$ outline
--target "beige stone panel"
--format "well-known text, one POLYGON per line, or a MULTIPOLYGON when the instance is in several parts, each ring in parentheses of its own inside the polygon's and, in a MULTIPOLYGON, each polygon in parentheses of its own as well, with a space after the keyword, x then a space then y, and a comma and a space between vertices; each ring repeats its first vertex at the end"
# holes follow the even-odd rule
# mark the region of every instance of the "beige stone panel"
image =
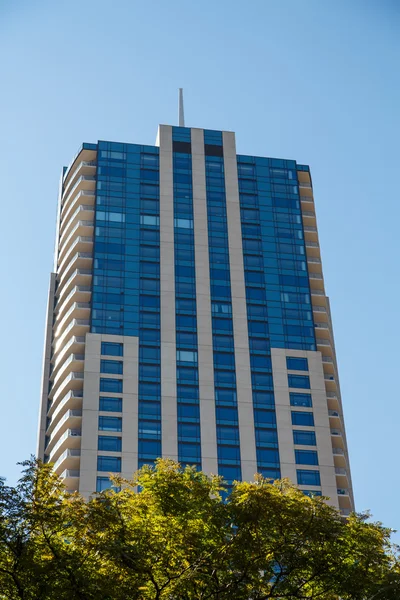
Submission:
POLYGON ((200 409, 200 425, 202 464, 203 471, 216 473, 218 469, 217 458, 216 423, 215 412, 212 334, 212 324, 210 294, 208 233, 206 190, 204 146, 204 137, 203 130, 197 129, 191 129, 193 201, 195 248, 196 280, 197 327, 198 335, 198 358, 200 409))
POLYGON ((172 126, 160 125, 159 130, 160 160, 160 188, 161 192, 160 203, 160 286, 161 294, 160 298, 161 306, 161 377, 162 399, 161 405, 162 431, 162 450, 163 456, 177 459, 177 411, 176 388, 176 343, 175 308, 174 239, 173 175, 172 138, 172 126))
POLYGON ((235 136, 230 132, 223 132, 223 144, 227 206, 227 219, 231 277, 232 312, 235 346, 235 359, 237 371, 237 390, 239 425, 242 476, 243 480, 252 480, 257 470, 254 424, 253 405, 251 401, 251 379, 247 324, 247 308, 246 304, 240 214, 239 195, 237 173, 235 136))

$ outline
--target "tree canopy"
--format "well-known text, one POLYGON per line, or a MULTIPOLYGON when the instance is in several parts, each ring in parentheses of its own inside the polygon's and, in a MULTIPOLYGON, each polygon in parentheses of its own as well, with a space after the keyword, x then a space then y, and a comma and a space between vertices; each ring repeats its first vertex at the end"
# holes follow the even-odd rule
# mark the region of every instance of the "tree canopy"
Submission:
POLYGON ((321 497, 308 497, 287 480, 273 482, 259 477, 253 482, 237 482, 229 492, 220 477, 205 474, 171 461, 159 459, 155 467, 145 466, 129 480, 114 479, 121 491, 107 490, 86 501, 77 493, 69 494, 50 466, 34 460, 25 462, 22 478, 14 488, 0 481, 0 600, 148 600, 284 600, 335 600, 339 597, 343 600, 400 600, 400 569, 397 550, 390 542, 391 530, 370 520, 369 515, 353 514, 346 520, 321 497))

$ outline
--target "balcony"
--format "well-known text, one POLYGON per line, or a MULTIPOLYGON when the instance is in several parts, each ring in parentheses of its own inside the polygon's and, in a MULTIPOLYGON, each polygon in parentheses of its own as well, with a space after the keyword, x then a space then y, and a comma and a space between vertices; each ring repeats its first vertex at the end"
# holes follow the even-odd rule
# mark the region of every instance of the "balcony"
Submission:
POLYGON ((79 177, 85 176, 93 178, 96 172, 97 162, 95 161, 81 161, 69 174, 67 178, 64 183, 63 192, 63 196, 68 195, 77 181, 79 177))
POLYGON ((343 488, 338 488, 337 491, 338 495, 345 496, 349 496, 350 494, 349 489, 343 488))
POLYGON ((334 447, 332 450, 333 454, 335 455, 339 455, 344 456, 345 454, 344 450, 342 448, 338 447, 334 447))
POLYGON ((94 216, 94 210, 93 206, 81 204, 72 214, 69 219, 62 222, 60 226, 60 237, 59 241, 60 247, 72 232, 75 227, 79 221, 89 221, 93 222, 94 216))
POLYGON ((314 211, 304 210, 302 210, 302 214, 303 218, 305 221, 305 223, 308 223, 310 221, 315 221, 316 217, 316 215, 314 211))
POLYGON ((93 240, 94 220, 79 220, 73 228, 69 235, 61 242, 59 243, 59 247, 58 264, 62 261, 68 253, 74 244, 76 239, 79 237, 88 237, 93 240))
POLYGON ((58 368, 53 370, 51 374, 50 379, 53 383, 52 389, 53 394, 57 388, 65 377, 72 372, 83 372, 84 368, 84 354, 71 354, 64 362, 60 363, 58 368))
POLYGON ((80 460, 81 450, 79 449, 66 449, 60 456, 54 464, 53 466, 53 470, 70 468, 75 466, 76 467, 80 460))
POLYGON ((74 319, 67 327, 62 334, 58 339, 54 339, 54 353, 56 353, 60 350, 62 346, 68 342, 70 338, 83 336, 89 331, 90 327, 90 321, 87 319, 74 319))
POLYGON ((51 388, 49 394, 49 399, 56 403, 63 396, 68 392, 74 390, 83 390, 83 381, 84 377, 83 372, 73 372, 68 375, 62 380, 57 388, 51 388))
POLYGON ((83 302, 89 303, 91 296, 91 286, 85 286, 79 285, 73 287, 68 296, 64 298, 62 302, 58 301, 55 308, 55 314, 58 319, 62 319, 66 311, 71 307, 73 303, 78 302, 78 303, 83 302))
POLYGON ((346 517, 348 517, 351 513, 352 512, 351 509, 345 508, 341 508, 340 511, 341 516, 346 517))
POLYGON ((309 225, 305 226, 304 227, 304 232, 306 233, 313 234, 317 234, 318 232, 317 227, 313 226, 307 226, 309 225))
POLYGON ((54 422, 54 427, 52 433, 50 437, 50 442, 54 438, 59 440, 59 436, 67 429, 75 430, 81 427, 82 417, 82 409, 72 409, 66 411, 58 421, 59 422, 54 422))
POLYGON ((339 476, 346 476, 347 478, 347 470, 345 468, 339 467, 335 467, 335 474, 339 476))
POLYGON ((310 284, 311 292, 313 295, 315 289, 319 290, 324 293, 324 279, 322 273, 319 273, 310 271, 309 274, 309 280, 310 284))
POLYGON ((58 286, 56 291, 56 295, 58 298, 58 303, 61 303, 65 297, 67 297, 74 287, 78 285, 82 285, 86 287, 90 287, 91 282, 92 278, 92 269, 80 269, 75 270, 71 275, 69 279, 62 286, 58 286))
POLYGON ((94 193, 95 189, 96 179, 93 175, 80 175, 75 181, 65 187, 64 188, 62 197, 61 218, 62 220, 66 213, 71 207, 74 200, 81 192, 90 192, 94 193))
POLYGON ((57 277, 60 287, 64 281, 68 281, 69 278, 73 271, 80 268, 85 270, 86 269, 91 269, 92 264, 93 260, 92 254, 87 252, 77 252, 70 260, 67 264, 65 264, 62 271, 58 271, 57 277))
POLYGON ((75 319, 88 319, 90 316, 90 311, 91 307, 90 303, 86 302, 76 302, 71 305, 69 309, 60 320, 57 316, 54 326, 53 325, 55 337, 59 337, 65 329, 69 324, 72 318, 75 319))
POLYGON ((51 361, 53 365, 53 370, 64 362, 66 354, 84 354, 85 342, 85 336, 73 336, 61 349, 60 347, 60 352, 56 354, 54 352, 51 361))
POLYGON ((55 462, 64 451, 71 448, 78 449, 80 448, 81 438, 81 430, 73 430, 67 429, 57 440, 54 438, 50 441, 45 450, 49 457, 49 462, 55 462))
POLYGON ((73 159, 64 174, 63 181, 64 189, 67 185, 76 172, 78 166, 82 161, 89 162, 95 162, 97 157, 97 149, 93 148, 89 148, 87 144, 83 144, 75 155, 73 159))
POLYGON ((79 470, 75 470, 65 469, 61 474, 61 478, 65 486, 69 492, 77 491, 79 484, 79 470))
POLYGON ((48 427, 50 427, 51 421, 54 416, 58 413, 68 408, 79 408, 82 406, 83 390, 70 390, 66 395, 61 398, 56 402, 52 401, 48 409, 48 416, 50 420, 48 427))
POLYGON ((91 190, 82 190, 74 194, 63 207, 61 214, 61 223, 68 221, 71 216, 79 205, 85 204, 94 207, 96 198, 94 188, 94 179, 93 181, 93 185, 91 190))
POLYGON ((329 409, 328 412, 329 417, 334 418, 340 419, 340 414, 339 412, 335 410, 329 409))
POLYGON ((77 236, 71 244, 68 249, 63 255, 63 259, 58 261, 58 267, 57 272, 61 273, 66 265, 68 264, 72 257, 76 252, 88 252, 92 255, 93 244, 93 240, 91 236, 77 236))

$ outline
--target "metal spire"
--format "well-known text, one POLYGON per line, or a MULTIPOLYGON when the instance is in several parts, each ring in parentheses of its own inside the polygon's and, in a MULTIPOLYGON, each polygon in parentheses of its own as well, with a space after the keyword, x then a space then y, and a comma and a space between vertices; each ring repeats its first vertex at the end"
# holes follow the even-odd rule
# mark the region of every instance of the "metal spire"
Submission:
POLYGON ((179 92, 178 111, 178 117, 179 127, 185 127, 184 111, 183 96, 183 88, 179 88, 179 92))

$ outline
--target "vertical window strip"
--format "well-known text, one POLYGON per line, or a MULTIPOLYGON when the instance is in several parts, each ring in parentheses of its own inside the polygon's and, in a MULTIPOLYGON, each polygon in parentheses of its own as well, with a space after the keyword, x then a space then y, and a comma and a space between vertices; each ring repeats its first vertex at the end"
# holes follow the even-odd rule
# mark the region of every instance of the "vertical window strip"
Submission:
POLYGON ((159 167, 158 158, 142 153, 140 159, 141 174, 146 180, 141 179, 140 186, 141 194, 137 197, 140 210, 139 255, 140 278, 139 285, 139 406, 138 429, 138 464, 139 468, 145 464, 153 464, 156 459, 162 455, 161 432, 161 375, 160 354, 161 350, 160 335, 160 250, 159 227, 159 167), (151 188, 146 184, 151 177, 151 188))
POLYGON ((275 479, 280 477, 280 466, 274 405, 273 385, 268 322, 267 317, 267 304, 263 254, 260 247, 251 247, 246 241, 255 241, 259 239, 260 224, 258 190, 255 175, 255 166, 251 163, 241 163, 238 159, 239 190, 249 193, 240 193, 241 220, 242 228, 246 297, 248 321, 250 360, 257 463, 257 470, 266 477, 275 479))
MULTIPOLYGON (((174 201, 174 221, 175 225, 174 240, 175 262, 175 295, 176 317, 177 386, 178 440, 178 459, 182 466, 189 465, 201 469, 201 452, 199 406, 199 383, 197 357, 198 352, 197 337, 196 279, 195 264, 195 249, 193 219, 192 163, 190 154, 173 152, 174 201)), ((173 128, 173 141, 179 141, 190 142, 190 129, 173 128)))
POLYGON ((230 486, 234 480, 241 480, 241 465, 236 388, 236 372, 235 365, 233 324, 231 310, 231 299, 229 253, 226 205, 226 200, 223 157, 205 154, 209 255, 212 320, 214 370, 214 386, 216 410, 218 470, 230 486))

